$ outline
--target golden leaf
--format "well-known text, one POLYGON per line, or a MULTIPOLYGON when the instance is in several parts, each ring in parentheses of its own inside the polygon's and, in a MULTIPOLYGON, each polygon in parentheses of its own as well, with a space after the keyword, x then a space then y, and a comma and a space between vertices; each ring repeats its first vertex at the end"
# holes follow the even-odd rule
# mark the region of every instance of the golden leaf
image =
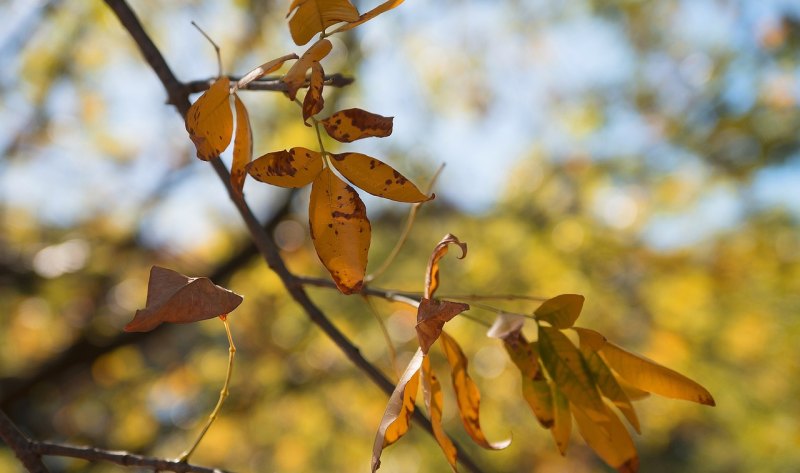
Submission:
POLYGON ((444 323, 450 320, 457 315, 469 309, 469 305, 455 302, 434 300, 423 298, 418 308, 416 329, 420 346, 423 352, 427 354, 432 344, 440 337, 444 323))
POLYGON ((636 473, 639 468, 639 459, 634 445, 630 435, 620 420, 606 407, 608 421, 601 425, 592 421, 589 416, 582 408, 573 404, 572 409, 578 428, 579 432, 589 446, 608 464, 622 473, 636 473))
POLYGON ((341 26, 341 27, 335 29, 332 33, 350 30, 351 29, 370 20, 375 17, 402 4, 405 0, 388 0, 371 10, 361 15, 357 21, 351 22, 341 26))
POLYGON ((337 141, 348 143, 360 139, 371 137, 386 137, 392 134, 393 121, 393 117, 385 117, 356 108, 352 108, 336 112, 328 118, 322 121, 324 127, 328 134, 337 141))
POLYGON ((233 162, 232 160, 230 181, 235 193, 241 198, 245 178, 247 171, 246 167, 250 162, 252 158, 252 132, 248 113, 243 103, 235 93, 234 96, 234 103, 236 114, 236 130, 234 141, 233 162))
POLYGON ((441 386, 436 376, 432 371, 429 359, 425 354, 422 364, 422 383, 425 402, 430 418, 434 435, 446 458, 452 469, 456 471, 457 452, 455 447, 452 442, 444 431, 442 427, 443 394, 441 390, 441 386))
POLYGON ((299 58, 296 54, 292 53, 267 62, 249 72, 238 81, 235 87, 239 89, 246 87, 251 82, 279 69, 286 61, 299 58))
POLYGON ((345 294, 351 294, 359 291, 363 283, 366 268, 371 235, 371 228, 364 205, 356 191, 339 178, 326 167, 317 176, 312 185, 309 207, 309 220, 312 239, 317 253, 324 266, 327 268, 340 291, 345 294))
POLYGON ((316 34, 323 31, 328 27, 340 22, 354 22, 360 19, 357 9, 347 0, 294 0, 290 6, 287 16, 295 12, 288 22, 292 38, 297 45, 304 45, 316 34))
POLYGON ((294 63, 282 80, 287 85, 287 93, 291 100, 295 100, 297 92, 306 82, 306 73, 312 67, 313 63, 321 61, 332 50, 332 45, 330 41, 326 39, 322 39, 313 45, 302 55, 298 61, 294 63))
POLYGON ((468 362, 466 357, 457 342, 443 331, 440 337, 451 370, 453 387, 456 394, 459 413, 466 430, 475 443, 484 448, 496 450, 504 449, 511 443, 511 439, 497 442, 489 442, 481 429, 479 420, 480 398, 480 393, 476 385, 469 375, 467 369, 468 362))
POLYGON ((580 314, 584 301, 583 295, 569 294, 562 294, 546 301, 538 308, 536 309, 534 313, 538 319, 549 323, 556 328, 563 329, 571 327, 580 314))
POLYGON ((448 253, 448 244, 456 244, 461 248, 462 253, 459 259, 463 259, 466 255, 467 251, 467 245, 459 240, 456 236, 447 233, 434 249, 429 260, 426 272, 425 288, 424 293, 424 298, 428 299, 432 298, 439 284, 439 261, 448 253))
POLYGON ((353 184, 371 194, 400 202, 413 203, 426 201, 432 198, 425 195, 410 181, 390 166, 376 159, 366 155, 357 153, 332 154, 331 164, 353 184))
POLYGON ((324 106, 324 100, 322 96, 324 77, 324 71, 319 62, 313 62, 311 68, 310 84, 304 99, 302 109, 303 117, 305 123, 312 116, 320 112, 324 106))
POLYGON ((177 323, 190 323, 229 314, 242 303, 242 296, 214 284, 207 278, 190 278, 169 269, 153 266, 150 273, 146 307, 136 311, 133 320, 123 328, 128 332, 144 332, 152 330, 164 322, 177 323))
POLYGON ((323 167, 323 161, 320 153, 305 148, 295 147, 288 151, 284 150, 265 154, 247 165, 245 171, 258 181, 282 187, 297 188, 302 187, 312 182, 320 173, 323 167))
POLYGON ((202 160, 207 161, 216 157, 226 149, 230 143, 233 131, 233 117, 230 105, 230 80, 226 77, 220 77, 211 86, 190 108, 187 113, 185 126, 197 150, 197 157, 202 160))
POLYGON ((557 386, 551 385, 552 393, 554 413, 554 420, 551 432, 561 455, 565 455, 569 444, 572 424, 571 411, 569 402, 565 395, 559 390, 557 386))

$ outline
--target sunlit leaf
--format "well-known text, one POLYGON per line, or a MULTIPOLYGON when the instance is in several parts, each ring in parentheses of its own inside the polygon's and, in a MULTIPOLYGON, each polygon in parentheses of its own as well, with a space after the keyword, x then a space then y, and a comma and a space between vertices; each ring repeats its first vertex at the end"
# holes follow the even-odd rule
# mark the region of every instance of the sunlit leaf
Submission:
POLYGON ((242 303, 242 296, 214 284, 207 277, 191 278, 166 268, 155 266, 151 268, 146 305, 144 309, 137 310, 132 321, 125 326, 124 330, 130 332, 144 332, 152 330, 164 322, 177 323, 190 323, 229 314, 242 303))
POLYGON ((569 402, 565 395, 555 385, 551 385, 554 411, 554 421, 551 430, 554 439, 561 455, 565 455, 569 444, 572 425, 571 411, 569 402))
POLYGON ((324 100, 322 96, 324 77, 324 71, 319 62, 313 62, 311 67, 310 84, 304 99, 302 109, 304 123, 312 116, 316 114, 322 110, 324 106, 324 100))
POLYGON ((233 117, 230 104, 230 80, 226 77, 220 77, 212 85, 190 108, 186 116, 186 128, 197 150, 197 157, 202 160, 207 161, 218 156, 227 148, 231 141, 233 130, 233 117))
POLYGON ((236 84, 236 88, 244 88, 251 82, 279 69, 286 61, 299 58, 296 54, 292 53, 273 60, 269 61, 254 69, 240 79, 236 84))
POLYGON ((576 405, 572 405, 572 411, 578 427, 579 432, 589 446, 608 464, 622 473, 636 473, 639 468, 639 459, 634 445, 630 435, 620 420, 606 406, 608 421, 602 424, 595 423, 583 409, 576 405))
POLYGON ((402 4, 404 0, 388 0, 371 10, 361 15, 359 19, 356 21, 348 23, 334 30, 333 33, 349 30, 377 16, 402 4))
POLYGON ((376 159, 366 155, 357 153, 345 153, 341 154, 332 154, 331 164, 353 184, 371 194, 396 201, 410 203, 423 202, 431 198, 422 193, 414 184, 390 166, 376 159))
POLYGON ((463 259, 466 255, 467 251, 467 247, 466 243, 461 242, 457 237, 451 234, 446 234, 434 249, 429 260, 426 272, 426 276, 424 297, 428 299, 432 298, 439 284, 439 261, 448 253, 448 244, 456 244, 461 248, 462 253, 459 259, 463 259))
POLYGON ((429 357, 425 354, 422 364, 422 382, 425 404, 429 414, 434 435, 446 458, 452 469, 456 472, 457 451, 452 442, 444 431, 442 425, 443 396, 440 383, 431 368, 429 357))
POLYGON ((410 419, 415 407, 415 399, 418 388, 423 357, 423 352, 419 348, 410 361, 391 395, 378 429, 374 443, 371 464, 371 469, 374 473, 380 466, 380 457, 383 449, 395 442, 407 432, 410 426, 410 419))
POLYGON ((305 148, 297 147, 291 149, 268 153, 258 158, 246 166, 247 173, 257 180, 263 182, 282 187, 297 188, 302 187, 310 183, 319 175, 323 168, 323 161, 320 153, 305 148))
POLYGON ((309 217, 311 236, 317 253, 324 266, 327 268, 340 291, 346 295, 359 291, 363 283, 366 267, 371 235, 371 226, 366 214, 365 206, 354 189, 348 185, 326 167, 318 175, 312 185, 309 207, 309 217))
POLYGON ((546 301, 538 308, 534 312, 535 316, 540 320, 550 323, 555 328, 563 329, 571 327, 580 314, 584 301, 584 296, 573 294, 562 294, 546 301))
POLYGON ((322 39, 310 47, 292 66, 282 79, 287 87, 287 93, 291 100, 295 100, 297 92, 306 82, 306 75, 309 69, 312 68, 313 63, 321 61, 332 50, 332 45, 330 41, 326 39, 322 39))
POLYGON ((250 162, 252 158, 252 132, 248 113, 246 108, 238 96, 234 93, 234 102, 236 114, 236 131, 234 139, 234 144, 233 159, 231 167, 231 184, 235 192, 241 197, 245 178, 247 172, 246 167, 250 162))
POLYGON ((393 126, 393 117, 386 117, 368 112, 364 110, 356 108, 343 110, 339 111, 321 122, 329 135, 337 141, 348 143, 357 140, 370 137, 386 137, 391 135, 393 126))
POLYGON ((504 346, 512 361, 520 371, 523 396, 540 424, 545 428, 553 428, 555 417, 550 384, 545 377, 539 363, 538 344, 528 342, 521 332, 517 331, 504 338, 504 346))
POLYGON ((292 38, 297 45, 304 45, 316 34, 321 32, 328 27, 340 22, 355 22, 361 19, 357 10, 348 0, 294 0, 290 6, 287 16, 294 11, 294 15, 289 19, 289 26, 292 38))
POLYGON ((505 448, 511 443, 511 439, 497 442, 489 442, 481 429, 479 417, 480 401, 480 393, 477 386, 468 374, 467 367, 468 363, 466 357, 457 342, 443 331, 440 337, 451 370, 453 387, 456 394, 459 413, 466 430, 475 443, 484 448, 497 450, 505 448))
POLYGON ((435 300, 424 298, 423 297, 418 308, 416 329, 420 346, 424 353, 427 353, 432 345, 439 337, 442 332, 443 325, 457 315, 469 309, 469 305, 462 303, 441 300, 435 300))

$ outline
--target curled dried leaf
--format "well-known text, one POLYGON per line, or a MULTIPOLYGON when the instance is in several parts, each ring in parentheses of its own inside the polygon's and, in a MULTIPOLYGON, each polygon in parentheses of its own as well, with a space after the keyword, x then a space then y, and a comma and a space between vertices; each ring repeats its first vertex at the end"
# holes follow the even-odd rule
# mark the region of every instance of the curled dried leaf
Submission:
POLYGON ((284 150, 268 153, 258 158, 246 166, 246 172, 258 181, 282 187, 295 188, 302 187, 310 183, 319 175, 323 168, 323 161, 320 153, 301 147, 295 147, 288 151, 284 150))
POLYGON ((226 77, 220 77, 201 96, 190 108, 187 113, 185 125, 192 141, 195 145, 197 150, 197 157, 202 160, 207 161, 218 156, 227 148, 231 141, 233 130, 233 117, 230 104, 230 80, 226 77))
POLYGON ((364 110, 355 108, 338 111, 328 118, 322 121, 323 126, 328 134, 337 141, 348 143, 357 140, 370 137, 386 137, 391 135, 393 126, 393 117, 386 117, 368 112, 364 110))
POLYGON ((439 337, 442 332, 443 325, 457 315, 469 309, 469 305, 455 302, 434 300, 423 298, 418 308, 416 329, 420 346, 423 352, 427 353, 432 345, 439 337))
POLYGON ((248 113, 245 106, 238 96, 234 93, 234 103, 236 114, 236 131, 234 139, 234 147, 230 178, 232 187, 237 195, 241 198, 245 177, 247 173, 246 168, 252 158, 252 132, 248 113))
POLYGON ((290 6, 287 16, 294 14, 289 21, 289 27, 292 38, 296 44, 302 46, 312 39, 314 35, 339 22, 355 22, 359 20, 360 16, 356 8, 347 0, 294 0, 290 6))
POLYGON ((328 55, 332 49, 332 45, 330 41, 326 39, 322 39, 313 45, 302 55, 298 61, 294 63, 282 80, 287 85, 287 93, 291 100, 295 100, 298 90, 306 83, 306 75, 308 71, 312 66, 314 62, 318 62, 328 55))
POLYGON ((425 195, 409 180, 390 166, 379 160, 363 154, 355 153, 345 153, 341 154, 332 154, 331 164, 353 184, 371 194, 396 201, 410 203, 424 202, 433 198, 425 195))
POLYGON ((432 298, 439 285, 439 261, 448 253, 448 244, 456 244, 461 248, 462 253, 459 259, 463 259, 467 253, 467 247, 466 243, 461 242, 457 237, 451 234, 446 234, 434 249, 429 260, 426 273, 425 290, 424 297, 428 299, 432 298))
POLYGON ((279 69, 286 61, 299 58, 296 54, 292 53, 267 62, 249 72, 239 80, 235 86, 238 89, 244 88, 251 82, 279 69))

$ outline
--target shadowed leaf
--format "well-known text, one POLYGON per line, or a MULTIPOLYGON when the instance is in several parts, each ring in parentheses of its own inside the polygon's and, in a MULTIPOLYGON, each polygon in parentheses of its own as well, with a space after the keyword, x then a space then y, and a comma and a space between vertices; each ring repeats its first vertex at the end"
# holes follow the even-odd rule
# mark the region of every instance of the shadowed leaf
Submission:
POLYGON ((258 181, 282 187, 297 188, 302 187, 312 182, 322 170, 323 162, 320 153, 305 148, 297 147, 288 151, 284 150, 265 154, 247 165, 245 170, 258 181))
POLYGON ((233 161, 231 167, 231 184, 235 192, 241 197, 245 178, 247 172, 246 168, 252 158, 252 132, 248 113, 245 106, 238 96, 234 93, 234 103, 236 114, 236 131, 234 141, 233 161))
POLYGON ((580 314, 584 301, 584 296, 573 294, 562 294, 546 301, 538 308, 534 312, 535 316, 540 320, 550 323, 555 328, 563 329, 571 327, 580 314))
POLYGON ((639 468, 639 459, 634 445, 630 435, 618 417, 606 408, 608 412, 608 421, 602 424, 595 423, 589 417, 585 411, 576 405, 572 405, 572 411, 578 427, 579 432, 586 442, 606 463, 615 468, 621 473, 636 473, 639 468))
POLYGON ((186 116, 185 126, 197 150, 197 157, 202 160, 207 161, 218 156, 227 148, 231 141, 233 130, 233 117, 230 105, 230 80, 226 77, 220 77, 211 86, 190 108, 186 116))
POLYGON ((345 294, 351 294, 360 290, 365 273, 371 234, 371 228, 364 205, 355 190, 326 168, 318 174, 312 185, 309 207, 309 220, 312 240, 317 253, 324 266, 327 268, 340 291, 345 294))
POLYGON ((228 314, 241 304, 242 300, 241 296, 214 284, 207 278, 190 278, 174 271, 153 265, 150 275, 146 305, 144 309, 137 310, 132 321, 125 326, 124 330, 130 332, 147 332, 165 322, 176 323, 189 323, 208 319, 228 314))
POLYGON ((313 62, 311 67, 310 84, 303 101, 302 111, 304 122, 307 122, 308 118, 316 114, 322 110, 324 106, 324 100, 322 96, 324 77, 324 71, 319 62, 313 62))
POLYGON ((321 32, 328 27, 340 22, 355 22, 361 19, 357 10, 348 0, 294 0, 289 8, 288 15, 294 14, 289 20, 289 27, 292 38, 296 44, 302 46, 312 39, 314 35, 321 32))
POLYGON ((299 58, 296 54, 292 53, 270 61, 254 69, 240 79, 235 86, 237 88, 244 88, 251 82, 279 69, 286 61, 299 58))
POLYGON ((565 395, 555 385, 551 385, 554 413, 554 422, 551 431, 553 437, 562 456, 566 454, 569 443, 572 425, 571 411, 569 402, 565 395))
POLYGON ((312 67, 313 63, 321 61, 332 50, 332 45, 329 40, 323 39, 313 45, 302 55, 298 61, 294 63, 282 80, 287 85, 287 94, 291 100, 295 100, 297 92, 305 83, 307 71, 312 67))
POLYGON ((528 342, 519 330, 510 333, 504 340, 504 346, 510 357, 521 373, 523 398, 525 399, 541 426, 548 429, 553 428, 555 417, 550 384, 545 377, 539 363, 538 344, 528 342))
POLYGON ((348 143, 357 140, 370 137, 386 137, 392 134, 393 121, 393 117, 386 117, 368 112, 364 110, 355 108, 338 111, 328 118, 322 121, 323 126, 329 135, 336 140, 341 142, 348 143))
POLYGON ((429 413, 434 435, 446 458, 452 469, 456 472, 457 451, 452 442, 444 431, 442 426, 443 396, 440 383, 435 375, 432 371, 430 364, 429 357, 425 354, 422 364, 422 383, 425 402, 426 407, 429 413))
POLYGON ((388 0, 371 10, 361 15, 359 19, 356 21, 348 23, 334 30, 333 33, 349 30, 377 16, 402 4, 404 0, 388 0))
POLYGON ((440 336, 444 323, 450 320, 457 315, 469 309, 469 305, 455 302, 434 300, 423 298, 418 308, 416 329, 420 346, 424 353, 427 353, 432 345, 440 336))
POLYGON ((353 184, 371 194, 400 202, 413 203, 426 201, 432 198, 425 195, 410 181, 390 166, 376 159, 366 155, 357 153, 345 153, 341 154, 332 154, 331 164, 353 184))

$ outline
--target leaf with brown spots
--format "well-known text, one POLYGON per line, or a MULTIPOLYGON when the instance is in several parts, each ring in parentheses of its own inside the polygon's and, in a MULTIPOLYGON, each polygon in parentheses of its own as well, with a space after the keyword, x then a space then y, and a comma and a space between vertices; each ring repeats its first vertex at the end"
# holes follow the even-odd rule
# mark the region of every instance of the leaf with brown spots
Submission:
POLYGON ((469 309, 469 305, 457 302, 433 300, 423 297, 418 308, 416 329, 420 346, 425 354, 427 353, 432 345, 439 337, 442 332, 443 325, 457 315, 469 309))
POLYGON ((371 137, 386 137, 392 134, 393 121, 393 117, 386 117, 368 112, 364 110, 356 108, 352 108, 337 112, 328 118, 322 121, 324 127, 328 134, 337 141, 348 143, 360 139, 371 137))
POLYGON ((226 77, 220 77, 211 86, 190 108, 187 113, 185 125, 192 141, 196 146, 198 158, 205 161, 218 157, 230 144, 233 131, 233 117, 230 105, 230 80, 226 77))
POLYGON ((356 191, 335 175, 329 168, 325 168, 317 176, 312 185, 309 207, 309 220, 312 239, 317 253, 324 266, 327 268, 340 291, 345 294, 351 294, 360 291, 366 268, 371 236, 371 228, 364 205, 356 191))
POLYGON ((420 379, 420 370, 423 359, 423 352, 419 348, 407 366, 391 395, 379 426, 374 443, 371 464, 371 471, 375 472, 380 466, 380 457, 383 450, 401 438, 409 430, 411 417, 415 409, 415 401, 420 379))
POLYGON ((301 147, 295 147, 288 151, 284 150, 268 153, 258 158, 246 166, 246 172, 258 181, 282 187, 295 188, 302 187, 312 182, 320 173, 323 167, 323 161, 320 153, 301 147))
POLYGON ((313 62, 311 67, 310 84, 305 96, 303 103, 302 110, 304 121, 308 127, 307 119, 320 112, 324 106, 324 100, 322 96, 324 77, 324 71, 319 62, 313 62))
POLYGON ((246 108, 238 96, 234 93, 234 106, 236 113, 236 130, 234 140, 234 144, 233 159, 231 169, 230 181, 235 193, 241 198, 245 178, 247 171, 246 167, 250 162, 252 158, 252 131, 248 113, 246 108))
POLYGON ((332 154, 331 164, 353 184, 371 194, 399 202, 414 203, 427 201, 434 197, 425 195, 410 181, 390 166, 376 159, 366 155, 357 153, 332 154))
POLYGON ((430 365, 429 357, 425 355, 422 362, 422 382, 425 404, 429 414, 434 436, 437 441, 453 471, 457 471, 456 463, 457 459, 457 451, 454 445, 442 428, 443 395, 440 384, 430 365))
POLYGON ((322 39, 313 45, 302 55, 298 61, 294 63, 282 80, 287 85, 287 93, 290 99, 295 100, 298 90, 306 83, 306 75, 309 69, 312 68, 314 62, 318 62, 328 55, 332 49, 332 45, 330 41, 326 39, 322 39))
POLYGON ((335 33, 349 30, 368 21, 377 16, 402 4, 405 0, 388 0, 369 11, 361 15, 360 18, 356 21, 345 24, 330 33, 335 33))
POLYGON ((528 342, 518 329, 504 338, 504 346, 510 357, 521 373, 523 397, 528 404, 541 426, 548 429, 553 428, 555 416, 550 386, 539 363, 539 352, 536 342, 528 342))
POLYGON ((289 19, 289 27, 292 38, 296 44, 302 46, 312 39, 314 35, 337 23, 344 22, 355 22, 359 20, 360 16, 356 8, 347 0, 295 0, 291 3, 287 17, 294 11, 294 15, 289 19))
POLYGON ((426 274, 424 298, 431 299, 439 285, 439 261, 447 254, 449 245, 454 244, 460 247, 462 253, 459 259, 463 259, 467 253, 467 245, 459 240, 456 236, 448 233, 437 245, 432 253, 427 266, 426 274))
POLYGON ((584 296, 575 294, 563 294, 545 301, 534 313, 537 319, 550 323, 555 328, 563 329, 571 327, 579 316, 584 302, 584 296))
POLYGON ((630 435, 620 419, 606 407, 608 421, 603 424, 594 423, 589 415, 579 406, 572 404, 571 408, 578 427, 578 431, 586 442, 606 463, 615 468, 621 473, 636 473, 639 468, 639 458, 630 435))
POLYGON ((145 308, 136 311, 133 320, 123 328, 128 332, 146 332, 152 330, 164 322, 177 323, 190 323, 229 314, 242 303, 242 296, 214 284, 207 278, 190 278, 169 269, 153 266, 151 269, 145 308))
POLYGON ((452 381, 460 416, 467 432, 475 443, 486 449, 498 450, 506 448, 511 443, 511 439, 497 442, 489 442, 481 429, 479 417, 480 401, 480 393, 477 386, 468 373, 467 368, 468 364, 467 359, 457 342, 445 332, 441 332, 440 338, 446 357, 451 368, 452 381))
POLYGON ((245 87, 251 82, 279 69, 286 61, 299 58, 296 54, 292 53, 273 60, 269 61, 254 69, 241 78, 235 85, 235 88, 240 89, 245 87))

